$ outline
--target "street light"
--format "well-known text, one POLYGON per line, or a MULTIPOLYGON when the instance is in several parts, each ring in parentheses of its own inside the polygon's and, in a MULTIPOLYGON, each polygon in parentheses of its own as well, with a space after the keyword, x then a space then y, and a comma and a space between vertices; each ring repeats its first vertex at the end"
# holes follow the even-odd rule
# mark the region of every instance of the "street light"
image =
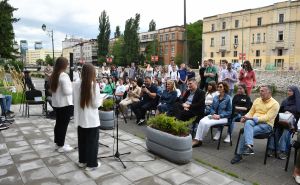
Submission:
POLYGON ((45 31, 47 31, 52 40, 52 52, 53 64, 55 62, 54 59, 54 46, 53 33, 53 29, 51 30, 47 30, 46 26, 44 23, 42 26, 42 30, 45 31))

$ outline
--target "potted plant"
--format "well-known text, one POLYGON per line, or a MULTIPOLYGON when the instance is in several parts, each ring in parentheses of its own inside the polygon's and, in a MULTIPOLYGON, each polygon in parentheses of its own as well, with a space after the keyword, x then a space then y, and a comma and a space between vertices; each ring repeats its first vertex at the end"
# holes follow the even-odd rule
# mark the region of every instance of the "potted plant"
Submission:
POLYGON ((113 99, 105 99, 104 101, 103 99, 103 104, 99 111, 100 123, 100 129, 106 130, 113 129, 114 127, 114 114, 113 110, 114 106, 114 102, 113 99))
POLYGON ((165 114, 161 114, 154 117, 152 117, 147 121, 146 136, 146 145, 148 150, 165 158, 170 161, 180 164, 184 164, 190 162, 192 158, 192 137, 190 133, 190 129, 189 125, 196 119, 193 118, 188 121, 182 121, 178 120, 174 117, 170 117, 165 114))

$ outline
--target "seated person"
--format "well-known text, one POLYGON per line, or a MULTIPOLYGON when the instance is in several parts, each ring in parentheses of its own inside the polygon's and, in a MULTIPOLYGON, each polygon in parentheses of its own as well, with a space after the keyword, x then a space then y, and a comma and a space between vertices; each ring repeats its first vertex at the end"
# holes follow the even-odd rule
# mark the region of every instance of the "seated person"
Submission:
POLYGON ((106 84, 104 88, 101 93, 103 93, 111 96, 109 97, 112 97, 113 93, 114 88, 115 90, 115 85, 110 77, 108 81, 105 81, 106 84))
POLYGON ((217 86, 215 81, 210 81, 212 82, 209 82, 207 87, 207 91, 205 95, 205 113, 207 116, 210 110, 211 105, 213 102, 214 97, 220 94, 219 93, 217 90, 217 86))
POLYGON ((34 90, 35 88, 34 84, 33 83, 31 78, 30 73, 29 71, 24 71, 24 82, 28 89, 29 90, 34 90))
POLYGON ((176 117, 178 119, 184 121, 186 121, 196 116, 198 116, 201 118, 205 117, 204 116, 205 102, 205 92, 199 89, 198 86, 197 82, 194 78, 192 78, 187 81, 188 89, 184 94, 182 98, 179 102, 175 103, 173 113, 172 115, 176 117))
MULTIPOLYGON (((282 101, 279 111, 279 113, 287 114, 290 119, 286 121, 280 120, 280 117, 278 113, 277 119, 275 119, 276 133, 275 131, 277 143, 277 152, 279 153, 278 157, 283 160, 286 159, 288 150, 291 140, 291 133, 295 131, 297 128, 296 122, 299 118, 300 108, 300 94, 299 89, 295 86, 292 86, 288 87, 287 95, 288 97, 282 101)), ((273 155, 275 149, 274 144, 274 140, 272 139, 269 145, 269 156, 273 155)))
POLYGON ((163 91, 162 83, 160 79, 154 79, 153 81, 155 85, 156 85, 158 89, 157 94, 159 97, 162 95, 163 91))
MULTIPOLYGON (((218 86, 219 95, 214 97, 213 102, 210 108, 209 115, 201 119, 198 125, 196 135, 193 141, 193 147, 200 146, 202 145, 203 138, 205 137, 211 126, 218 125, 226 124, 228 122, 228 118, 230 118, 232 112, 232 108, 230 96, 228 95, 229 89, 229 85, 225 82, 220 82, 219 81, 218 86)), ((220 135, 220 131, 217 131, 216 135, 214 136, 214 140, 218 140, 221 136, 220 135)))
POLYGON ((241 117, 245 115, 250 109, 252 105, 252 102, 250 98, 247 94, 247 89, 245 84, 242 83, 238 85, 237 94, 233 97, 232 104, 232 113, 231 117, 228 121, 229 125, 227 137, 224 140, 225 143, 229 143, 230 141, 230 133, 233 133, 234 125, 234 123, 240 121, 241 117))
POLYGON ((241 118, 241 123, 245 123, 244 128, 244 132, 239 141, 237 153, 231 161, 232 165, 233 164, 237 163, 242 160, 242 155, 247 155, 254 154, 253 145, 253 139, 255 135, 268 133, 272 132, 272 128, 277 114, 279 110, 279 104, 272 96, 271 86, 264 85, 260 87, 260 98, 258 98, 254 101, 252 106, 250 110, 246 115, 241 118))
POLYGON ((0 94, 0 99, 1 109, 2 111, 1 116, 5 116, 9 118, 14 117, 13 112, 14 114, 14 112, 10 110, 10 109, 12 102, 12 97, 13 96, 9 95, 0 94))
POLYGON ((168 80, 167 83, 167 89, 163 91, 162 96, 161 96, 159 101, 159 105, 157 106, 159 113, 165 113, 169 114, 173 109, 174 104, 177 98, 177 93, 175 87, 175 82, 171 80, 168 80))
POLYGON ((137 121, 135 122, 139 125, 143 124, 145 121, 145 117, 146 111, 152 108, 157 106, 158 102, 158 97, 157 92, 158 90, 156 85, 152 83, 151 77, 147 76, 146 76, 144 80, 144 85, 142 85, 141 94, 140 93, 141 101, 137 102, 132 104, 132 111, 135 113, 137 121))
POLYGON ((137 85, 137 83, 136 79, 130 79, 131 83, 130 82, 129 90, 127 92, 127 97, 120 102, 120 108, 124 115, 125 116, 127 116, 127 111, 128 105, 130 105, 132 104, 140 101, 141 88, 137 85))
POLYGON ((119 101, 123 99, 124 94, 126 90, 126 88, 123 82, 123 79, 119 79, 119 84, 116 89, 115 94, 117 101, 119 101))

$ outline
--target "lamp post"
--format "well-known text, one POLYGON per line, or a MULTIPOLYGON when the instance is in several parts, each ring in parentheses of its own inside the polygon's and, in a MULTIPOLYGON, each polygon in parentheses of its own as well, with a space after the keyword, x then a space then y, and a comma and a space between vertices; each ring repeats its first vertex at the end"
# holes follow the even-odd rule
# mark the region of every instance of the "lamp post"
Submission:
POLYGON ((186 0, 184 0, 184 30, 185 28, 184 35, 184 58, 185 62, 183 63, 188 64, 189 64, 188 57, 188 48, 187 44, 188 46, 187 39, 187 32, 186 17, 186 0))
POLYGON ((51 30, 47 30, 46 26, 44 23, 42 26, 42 30, 45 31, 47 31, 52 40, 52 52, 53 64, 55 62, 54 59, 54 44, 53 33, 53 29, 51 30))

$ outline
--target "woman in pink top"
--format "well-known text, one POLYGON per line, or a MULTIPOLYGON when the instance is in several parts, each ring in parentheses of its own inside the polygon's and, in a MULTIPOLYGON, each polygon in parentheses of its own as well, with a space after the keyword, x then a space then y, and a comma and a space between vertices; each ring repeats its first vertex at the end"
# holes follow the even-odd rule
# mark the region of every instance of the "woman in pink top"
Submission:
POLYGON ((240 82, 246 84, 247 90, 248 95, 250 95, 252 91, 252 89, 256 84, 256 76, 254 70, 253 70, 251 65, 249 61, 244 61, 243 65, 243 69, 241 70, 239 74, 239 78, 240 82))

